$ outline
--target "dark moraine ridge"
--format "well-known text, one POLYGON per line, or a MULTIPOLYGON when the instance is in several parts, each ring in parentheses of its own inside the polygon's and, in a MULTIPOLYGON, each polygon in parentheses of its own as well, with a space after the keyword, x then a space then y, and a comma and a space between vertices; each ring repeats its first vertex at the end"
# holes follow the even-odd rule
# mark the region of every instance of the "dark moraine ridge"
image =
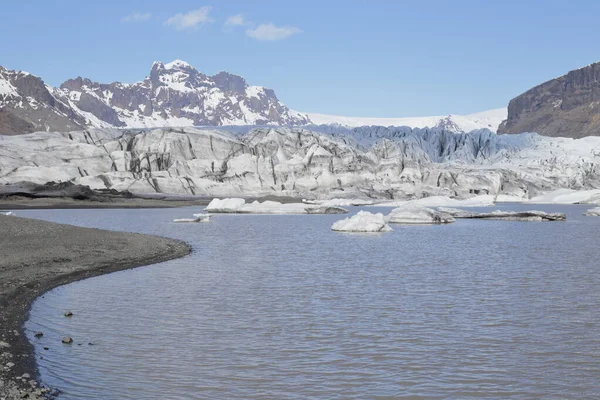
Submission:
POLYGON ((23 327, 31 305, 36 298, 52 288, 75 281, 112 272, 161 262, 187 255, 191 252, 190 246, 181 241, 153 236, 78 227, 30 219, 0 215, 0 399, 43 398, 43 392, 37 387, 38 373, 33 348, 27 339, 23 327))

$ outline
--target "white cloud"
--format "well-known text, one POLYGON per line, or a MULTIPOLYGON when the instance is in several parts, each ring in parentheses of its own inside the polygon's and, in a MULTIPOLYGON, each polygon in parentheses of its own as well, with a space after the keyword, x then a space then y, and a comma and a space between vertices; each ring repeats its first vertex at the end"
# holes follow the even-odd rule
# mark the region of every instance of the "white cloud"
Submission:
POLYGON ((141 13, 137 12, 126 16, 121 19, 121 22, 141 22, 149 20, 151 18, 152 14, 148 12, 146 13, 141 13))
POLYGON ((272 41, 281 40, 289 37, 295 34, 303 33, 301 29, 295 27, 287 26, 278 27, 271 23, 266 24, 262 24, 253 29, 246 29, 246 35, 257 40, 266 41, 272 41))
POLYGON ((211 8, 210 6, 206 6, 186 13, 179 13, 167 19, 164 23, 165 25, 173 27, 178 30, 194 29, 201 25, 205 23, 213 22, 213 20, 209 15, 211 8))
POLYGON ((242 14, 238 14, 228 17, 224 24, 225 27, 230 28, 240 26, 244 26, 249 24, 248 22, 242 14))

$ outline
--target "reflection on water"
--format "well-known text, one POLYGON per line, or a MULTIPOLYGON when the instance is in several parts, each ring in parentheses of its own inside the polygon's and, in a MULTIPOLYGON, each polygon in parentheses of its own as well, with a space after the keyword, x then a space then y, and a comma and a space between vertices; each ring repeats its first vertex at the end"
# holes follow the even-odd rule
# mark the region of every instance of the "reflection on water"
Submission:
MULTIPOLYGON (((64 390, 63 399, 168 399, 443 398, 598 398, 600 369, 600 266, 597 255, 599 219, 581 216, 586 206, 535 206, 546 211, 568 211, 566 223, 536 223, 464 220, 445 226, 395 226, 393 233, 374 235, 343 234, 330 231, 331 224, 342 216, 217 216, 208 224, 172 224, 171 219, 190 215, 198 209, 20 211, 19 215, 87 226, 159 234, 184 239, 194 245, 193 255, 178 260, 90 279, 56 289, 35 302, 27 329, 44 331, 43 337, 34 341, 44 382, 64 390), (75 339, 73 346, 60 345, 60 338, 67 334, 75 339), (72 318, 61 317, 65 309, 75 312, 72 318)), ((532 208, 513 204, 504 208, 532 208)))

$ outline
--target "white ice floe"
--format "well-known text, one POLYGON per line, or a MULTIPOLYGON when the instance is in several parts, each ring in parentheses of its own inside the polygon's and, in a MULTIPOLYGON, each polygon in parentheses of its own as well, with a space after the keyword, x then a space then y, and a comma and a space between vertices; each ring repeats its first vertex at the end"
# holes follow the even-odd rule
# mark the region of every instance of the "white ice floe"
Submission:
POLYGON ((391 211, 391 212, 386 218, 389 223, 400 224, 441 224, 455 222, 454 218, 448 214, 424 207, 413 206, 405 207, 399 207, 391 211))
POLYGON ((590 190, 582 190, 560 189, 538 196, 534 197, 529 200, 530 203, 543 204, 600 204, 600 189, 590 190))
POLYGON ((194 217, 200 221, 205 222, 206 222, 210 221, 211 215, 212 214, 204 213, 196 213, 198 214, 193 214, 194 217))
POLYGON ((214 198, 204 210, 208 212, 219 213, 238 213, 246 203, 244 199, 240 198, 230 198, 222 199, 214 198))
POLYGON ((274 201, 270 201, 246 203, 244 199, 238 198, 232 198, 228 199, 213 199, 205 209, 205 211, 213 213, 227 213, 250 214, 332 214, 347 213, 346 209, 330 206, 312 205, 303 203, 282 203, 274 201))
POLYGON ((211 215, 209 214, 204 213, 201 213, 197 214, 193 214, 194 218, 184 218, 174 219, 173 222, 180 223, 189 223, 206 222, 210 222, 210 219, 211 215))
POLYGON ((483 195, 461 200, 452 198, 445 196, 432 196, 413 200, 395 201, 374 204, 374 206, 385 207, 485 207, 494 205, 494 196, 488 195, 483 195))
POLYGON ((0 215, 10 216, 14 216, 16 215, 12 212, 0 212, 0 215))
POLYGON ((334 223, 331 228, 333 231, 354 232, 388 232, 393 230, 387 223, 383 214, 379 213, 374 214, 366 211, 359 211, 356 215, 334 223))
POLYGON ((600 207, 596 207, 591 209, 590 209, 585 212, 584 215, 587 216, 600 216, 600 207))
POLYGON ((459 209, 440 207, 438 210, 443 213, 450 215, 455 218, 460 219, 487 219, 496 220, 519 221, 563 221, 566 219, 566 215, 562 213, 547 213, 543 211, 532 210, 528 211, 507 211, 497 210, 490 212, 475 212, 459 209))

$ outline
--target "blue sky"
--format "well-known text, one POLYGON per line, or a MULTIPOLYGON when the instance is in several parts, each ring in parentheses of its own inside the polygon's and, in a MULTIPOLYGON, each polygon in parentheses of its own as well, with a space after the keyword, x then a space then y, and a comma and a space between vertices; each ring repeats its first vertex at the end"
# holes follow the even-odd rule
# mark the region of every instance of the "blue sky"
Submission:
POLYGON ((353 116, 391 117, 462 114, 506 106, 509 100, 530 87, 584 65, 600 60, 600 1, 510 0, 451 1, 337 0, 240 0, 202 1, 126 0, 82 1, 69 0, 41 1, 2 2, 0 32, 3 37, 0 64, 11 69, 22 69, 40 76, 49 84, 56 85, 71 77, 83 76, 103 82, 135 82, 146 77, 153 61, 186 60, 203 72, 211 74, 224 70, 244 76, 249 83, 273 88, 281 100, 291 108, 301 111, 353 116))

